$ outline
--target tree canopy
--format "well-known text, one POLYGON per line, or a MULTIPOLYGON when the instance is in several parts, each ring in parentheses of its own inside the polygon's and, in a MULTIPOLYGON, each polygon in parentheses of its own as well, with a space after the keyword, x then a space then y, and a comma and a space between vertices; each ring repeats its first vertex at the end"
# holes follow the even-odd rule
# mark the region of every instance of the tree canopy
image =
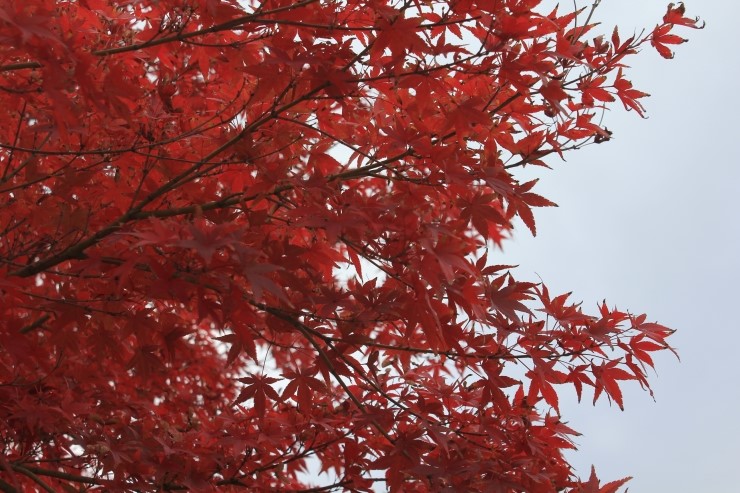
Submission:
POLYGON ((644 92, 632 87, 625 62, 649 44, 671 59, 671 46, 684 42, 674 29, 700 27, 681 4, 671 4, 655 29, 629 36, 597 26, 598 3, 546 11, 539 0, 23 0, 0 0, 0 363, 0 491, 278 491, 531 492, 614 493, 625 481, 579 480, 563 455, 576 433, 559 413, 558 387, 565 385, 624 406, 620 386, 630 379, 647 390, 653 352, 669 349, 669 328, 604 302, 588 313, 567 294, 551 293, 543 283, 520 280, 500 250, 517 217, 536 235, 534 208, 555 206, 516 174, 524 166, 545 166, 588 144, 608 142, 612 133, 601 122, 605 110, 619 105, 642 116, 644 92), (312 478, 306 471, 315 465, 324 474, 312 478))

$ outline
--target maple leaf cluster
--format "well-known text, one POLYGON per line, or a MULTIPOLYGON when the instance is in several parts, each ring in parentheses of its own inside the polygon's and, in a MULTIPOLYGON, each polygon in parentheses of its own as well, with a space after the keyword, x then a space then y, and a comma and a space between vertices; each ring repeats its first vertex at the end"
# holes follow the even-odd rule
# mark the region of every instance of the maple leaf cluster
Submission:
POLYGON ((661 24, 644 36, 595 35, 594 7, 542 13, 539 0, 140 0, 0 0, 0 491, 28 491, 362 491, 613 492, 625 482, 579 481, 563 455, 576 433, 559 417, 558 386, 588 387, 622 407, 621 384, 632 379, 647 389, 653 352, 668 349, 669 328, 603 303, 590 315, 565 295, 552 295, 544 285, 515 279, 512 268, 494 262, 516 216, 535 234, 534 208, 555 205, 516 178, 517 170, 610 137, 599 118, 613 101, 642 115, 644 95, 627 78, 626 59, 648 43, 669 58, 675 27, 699 27, 680 4, 670 6, 661 24), (306 472, 312 463, 324 473, 318 487, 306 472))

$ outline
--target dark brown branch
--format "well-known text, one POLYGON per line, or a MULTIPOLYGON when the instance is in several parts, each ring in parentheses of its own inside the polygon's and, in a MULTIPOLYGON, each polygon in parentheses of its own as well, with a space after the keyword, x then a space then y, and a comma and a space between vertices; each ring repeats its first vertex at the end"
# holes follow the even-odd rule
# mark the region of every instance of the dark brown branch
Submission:
POLYGON ((20 493, 20 491, 14 487, 14 486, 0 478, 0 490, 4 493, 20 493))
POLYGON ((48 493, 55 493, 53 489, 40 478, 34 472, 23 466, 19 465, 15 465, 11 467, 16 471, 26 476, 39 485, 42 489, 48 493))
MULTIPOLYGON (((112 48, 96 50, 91 53, 96 56, 103 57, 126 52, 137 51, 147 48, 177 41, 184 41, 195 37, 236 28, 242 25, 249 23, 262 16, 276 14, 284 11, 293 10, 316 2, 319 0, 305 0, 293 4, 261 12, 257 12, 234 19, 206 28, 185 33, 180 32, 172 35, 144 42, 112 48)), ((34 61, 29 61, 0 66, 0 72, 12 71, 17 70, 42 68, 42 63, 34 61)))
POLYGON ((45 469, 33 466, 25 465, 14 465, 12 468, 18 470, 19 468, 40 476, 45 476, 77 483, 96 485, 105 485, 105 482, 96 478, 68 473, 62 471, 45 469))
MULTIPOLYGON (((254 18, 244 23, 259 23, 285 25, 301 28, 307 28, 320 29, 328 31, 351 31, 349 32, 363 31, 372 32, 382 30, 375 26, 351 26, 335 24, 322 24, 299 21, 295 21, 283 19, 276 19, 254 18)), ((431 23, 421 23, 415 28, 421 30, 425 30, 448 25, 457 25, 462 24, 480 19, 480 15, 451 21, 443 21, 431 23)))
POLYGON ((42 316, 36 320, 32 323, 23 327, 19 330, 20 334, 26 334, 40 327, 47 321, 51 318, 51 315, 47 314, 42 316))

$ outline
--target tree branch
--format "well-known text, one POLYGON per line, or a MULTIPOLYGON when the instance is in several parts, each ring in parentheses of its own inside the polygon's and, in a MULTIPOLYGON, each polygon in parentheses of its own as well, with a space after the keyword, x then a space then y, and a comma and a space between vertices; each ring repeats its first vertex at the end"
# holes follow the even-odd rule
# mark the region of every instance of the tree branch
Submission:
MULTIPOLYGON (((185 33, 180 32, 169 36, 140 43, 136 43, 119 47, 96 50, 91 53, 95 56, 103 57, 126 52, 136 51, 176 41, 184 41, 195 37, 226 30, 233 29, 240 26, 254 21, 261 16, 270 15, 299 8, 320 0, 304 0, 297 3, 261 12, 257 12, 234 19, 209 27, 185 33)), ((35 69, 43 66, 40 62, 32 61, 27 61, 0 66, 0 73, 10 71, 25 69, 35 69)))

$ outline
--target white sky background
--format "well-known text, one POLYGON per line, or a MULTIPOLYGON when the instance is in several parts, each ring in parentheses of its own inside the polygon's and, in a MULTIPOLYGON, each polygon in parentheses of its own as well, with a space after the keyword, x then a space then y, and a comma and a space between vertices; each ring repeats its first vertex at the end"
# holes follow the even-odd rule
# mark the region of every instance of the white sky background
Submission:
MULTIPOLYGON (((740 223, 738 219, 740 192, 740 139, 737 120, 740 115, 740 56, 736 32, 740 3, 729 0, 688 0, 687 14, 700 16, 708 23, 704 31, 677 30, 691 42, 678 46, 675 60, 664 60, 651 48, 631 59, 630 78, 637 88, 653 95, 644 101, 649 119, 616 108, 604 117, 606 126, 615 133, 613 141, 569 154, 567 163, 549 161, 555 170, 532 170, 541 180, 535 189, 561 207, 535 210, 539 235, 534 239, 520 224, 515 239, 506 243, 499 261, 521 265, 514 273, 524 280, 544 279, 552 294, 573 291, 573 300, 583 300, 586 309, 594 313, 596 302, 602 300, 679 330, 670 340, 682 356, 680 363, 670 353, 656 358, 658 374, 651 378, 657 402, 632 382, 624 382, 625 412, 601 400, 594 409, 585 393, 583 403, 577 404, 573 391, 561 392, 561 412, 570 425, 585 435, 576 439, 580 450, 568 456, 580 475, 587 478, 592 463, 603 480, 635 476, 629 484, 630 493, 738 493, 737 470, 740 465, 740 324, 736 315, 740 297, 740 223)), ((652 28, 665 12, 667 0, 603 0, 595 16, 607 26, 619 25, 623 40, 637 28, 652 28)))

